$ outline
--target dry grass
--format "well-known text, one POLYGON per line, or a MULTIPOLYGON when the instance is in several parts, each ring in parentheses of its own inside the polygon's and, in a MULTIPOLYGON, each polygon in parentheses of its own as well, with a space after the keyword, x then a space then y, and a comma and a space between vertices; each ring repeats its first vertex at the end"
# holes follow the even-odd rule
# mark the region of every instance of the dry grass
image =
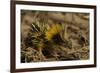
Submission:
POLYGON ((52 12, 36 11, 32 11, 22 10, 21 13, 21 62, 25 63, 28 62, 33 62, 50 61, 56 61, 79 60, 84 60, 89 59, 89 14, 85 13, 76 13, 52 12))

